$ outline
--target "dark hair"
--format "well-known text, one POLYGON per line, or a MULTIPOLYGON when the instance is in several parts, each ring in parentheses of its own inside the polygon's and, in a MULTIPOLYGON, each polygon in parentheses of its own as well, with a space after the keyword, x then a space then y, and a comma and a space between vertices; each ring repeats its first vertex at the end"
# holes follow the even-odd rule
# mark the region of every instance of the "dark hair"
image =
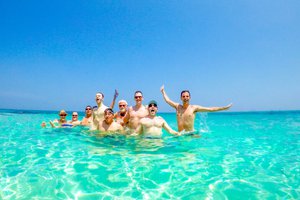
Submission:
POLYGON ((107 113, 108 111, 112 113, 113 115, 114 113, 114 111, 110 108, 106 108, 104 111, 104 113, 107 113))
POLYGON ((142 92, 138 90, 139 91, 135 91, 134 96, 138 93, 141 93, 143 97, 143 93, 142 92))
POLYGON ((101 94, 104 99, 104 94, 102 92, 98 92, 95 94, 99 94, 97 93, 101 94))
POLYGON ((186 92, 189 93, 190 97, 191 96, 189 90, 183 90, 181 93, 181 97, 182 95, 182 94, 186 92))
POLYGON ((88 107, 92 108, 92 106, 88 105, 87 104, 86 109, 88 107))

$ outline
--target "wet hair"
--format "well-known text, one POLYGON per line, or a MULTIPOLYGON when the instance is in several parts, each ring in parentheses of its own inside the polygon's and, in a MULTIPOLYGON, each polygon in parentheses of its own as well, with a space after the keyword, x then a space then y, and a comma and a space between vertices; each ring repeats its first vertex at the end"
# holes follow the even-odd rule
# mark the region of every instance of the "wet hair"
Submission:
POLYGON ((92 106, 88 105, 87 104, 86 108, 90 107, 92 110, 92 106))
POLYGON ((110 112, 110 113, 114 114, 114 111, 110 108, 108 108, 104 110, 104 113, 110 112))
POLYGON ((135 91, 134 96, 138 93, 141 93, 143 97, 143 93, 142 92, 138 90, 139 91, 135 91))
POLYGON ((191 96, 189 90, 184 90, 181 92, 181 96, 179 97, 182 97, 182 94, 186 92, 189 93, 190 97, 191 96))
POLYGON ((104 99, 104 94, 102 92, 98 92, 95 94, 101 94, 104 99))

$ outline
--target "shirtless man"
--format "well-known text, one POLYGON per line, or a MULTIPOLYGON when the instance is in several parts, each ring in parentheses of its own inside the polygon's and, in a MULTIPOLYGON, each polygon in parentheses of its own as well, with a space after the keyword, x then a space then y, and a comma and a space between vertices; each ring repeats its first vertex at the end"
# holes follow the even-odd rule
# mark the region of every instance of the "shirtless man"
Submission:
POLYGON ((153 100, 149 102, 148 107, 149 114, 145 117, 140 120, 140 123, 137 129, 136 130, 136 134, 142 134, 146 137, 150 137, 159 138, 162 136, 162 128, 164 128, 168 133, 176 135, 179 135, 179 133, 173 130, 162 117, 158 116, 156 116, 156 114, 158 110, 156 101, 153 100))
POLYGON ((114 118, 115 118, 117 123, 121 124, 123 126, 125 125, 123 121, 123 119, 125 116, 127 112, 127 105, 128 107, 127 101, 123 100, 121 100, 118 102, 119 110, 116 114, 115 112, 114 118))
POLYGON ((77 112, 73 112, 72 115, 72 119, 69 123, 74 125, 72 126, 76 126, 81 124, 81 123, 78 119, 78 113, 77 112))
POLYGON ((197 112, 213 112, 217 111, 228 110, 232 105, 232 104, 222 107, 204 107, 197 105, 190 105, 190 92, 187 90, 182 91, 181 94, 182 105, 178 103, 176 103, 169 99, 164 89, 164 84, 160 89, 163 95, 164 100, 171 106, 176 109, 177 121, 178 127, 178 131, 180 132, 184 130, 187 132, 193 132, 194 130, 194 124, 195 116, 197 112))
POLYGON ((122 133, 124 129, 123 128, 120 124, 114 121, 114 113, 112 109, 110 108, 106 108, 104 112, 104 119, 103 121, 99 123, 98 130, 100 130, 100 132, 111 133, 120 132, 122 133))
MULTIPOLYGON (((96 130, 98 126, 99 122, 102 122, 104 118, 104 110, 109 107, 103 104, 104 96, 104 94, 100 92, 97 92, 96 95, 95 99, 97 104, 97 109, 96 107, 93 111, 92 117, 93 121, 91 128, 91 130, 96 130)), ((118 93, 116 89, 115 91, 114 98, 113 100, 110 108, 113 108, 115 103, 116 97, 117 99, 118 93)))
POLYGON ((88 105, 87 107, 86 105, 85 111, 85 115, 81 122, 81 125, 86 126, 90 126, 92 123, 93 122, 92 117, 92 107, 88 105))
POLYGON ((123 119, 125 125, 127 123, 130 130, 130 132, 132 132, 138 127, 140 119, 147 116, 149 114, 148 111, 144 105, 142 105, 143 97, 143 95, 141 91, 136 91, 134 94, 135 102, 136 100, 136 105, 131 107, 129 107, 128 111, 123 119))

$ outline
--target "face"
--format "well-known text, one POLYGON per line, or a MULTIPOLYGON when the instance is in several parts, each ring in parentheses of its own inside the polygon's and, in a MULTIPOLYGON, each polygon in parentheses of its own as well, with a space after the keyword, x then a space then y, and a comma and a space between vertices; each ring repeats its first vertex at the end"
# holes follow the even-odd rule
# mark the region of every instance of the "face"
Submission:
POLYGON ((92 108, 88 106, 88 108, 87 106, 85 110, 86 114, 91 114, 92 112, 92 108))
POLYGON ((149 114, 152 116, 156 115, 158 109, 156 104, 149 104, 148 107, 149 114))
POLYGON ((103 95, 101 93, 97 93, 95 99, 97 103, 101 103, 103 99, 103 95))
POLYGON ((107 110, 104 114, 104 118, 107 124, 108 122, 109 124, 113 122, 114 114, 112 112, 108 111, 107 110))
POLYGON ((66 113, 60 113, 59 115, 61 119, 65 119, 67 115, 66 113))
POLYGON ((72 121, 77 121, 78 119, 78 113, 77 112, 73 112, 72 115, 72 121))
POLYGON ((127 104, 123 102, 120 102, 119 105, 119 109, 121 112, 125 112, 127 108, 127 104))
POLYGON ((143 99, 143 98, 142 94, 138 92, 139 93, 136 93, 134 97, 137 104, 141 104, 143 99))
POLYGON ((189 102, 190 98, 190 96, 189 92, 184 92, 183 94, 182 92, 181 99, 183 102, 189 102))

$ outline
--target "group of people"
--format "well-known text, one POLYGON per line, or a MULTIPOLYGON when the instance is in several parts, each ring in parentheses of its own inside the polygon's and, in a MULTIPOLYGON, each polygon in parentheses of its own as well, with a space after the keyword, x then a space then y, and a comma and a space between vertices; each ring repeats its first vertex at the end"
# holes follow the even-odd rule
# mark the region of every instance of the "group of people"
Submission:
MULTIPOLYGON (((182 91, 180 96, 182 103, 177 103, 171 100, 167 95, 163 85, 160 89, 164 99, 168 104, 176 110, 176 114, 178 130, 177 131, 173 130, 163 118, 157 115, 158 105, 155 100, 151 100, 147 105, 143 105, 143 93, 137 90, 134 94, 135 105, 128 107, 126 100, 120 100, 118 103, 119 111, 115 113, 113 110, 118 93, 116 90, 110 108, 103 104, 104 96, 101 92, 96 93, 95 100, 97 104, 95 107, 87 106, 85 110, 85 117, 79 122, 77 112, 73 112, 71 121, 66 120, 67 113, 62 109, 59 114, 60 118, 54 121, 50 121, 51 127, 72 127, 80 125, 85 126, 89 126, 90 130, 97 130, 103 133, 117 133, 133 135, 138 135, 142 134, 147 137, 161 137, 162 133, 162 129, 164 129, 169 133, 175 135, 180 135, 183 133, 194 133, 194 125, 195 117, 197 112, 212 112, 226 110, 230 108, 232 104, 222 107, 203 107, 199 105, 191 105, 190 102, 191 96, 189 91, 187 90, 182 91)), ((42 127, 46 126, 45 122, 43 122, 42 127)))

